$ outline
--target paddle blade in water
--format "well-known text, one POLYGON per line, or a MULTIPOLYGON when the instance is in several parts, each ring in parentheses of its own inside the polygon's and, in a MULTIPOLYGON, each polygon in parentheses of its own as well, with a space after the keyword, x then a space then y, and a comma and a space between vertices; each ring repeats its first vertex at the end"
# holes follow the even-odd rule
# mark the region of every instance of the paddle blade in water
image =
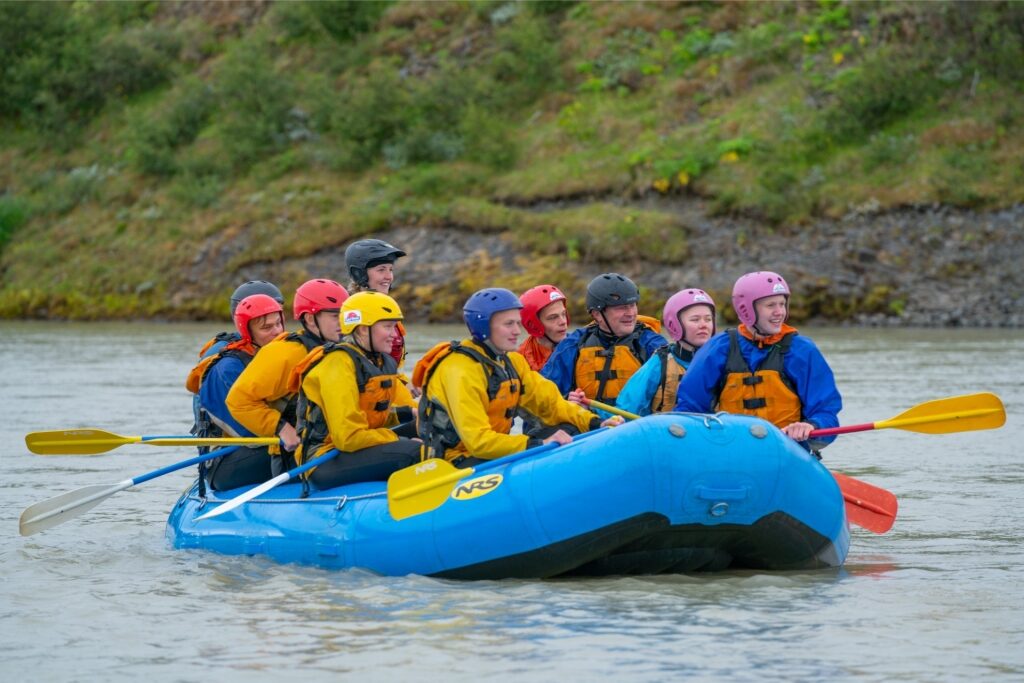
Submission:
POLYGON ((389 510, 394 519, 399 520, 436 509, 445 502, 457 482, 473 473, 473 468, 458 469, 443 459, 434 458, 397 471, 389 477, 387 491, 389 510))
POLYGON ((880 534, 887 532, 894 524, 898 510, 898 502, 895 495, 891 492, 858 479, 836 472, 832 473, 840 487, 844 500, 848 519, 850 523, 880 534))
POLYGON ((28 536, 60 524, 91 509, 107 498, 134 485, 131 479, 112 485, 93 485, 70 491, 33 505, 24 510, 19 521, 19 531, 21 535, 28 536))

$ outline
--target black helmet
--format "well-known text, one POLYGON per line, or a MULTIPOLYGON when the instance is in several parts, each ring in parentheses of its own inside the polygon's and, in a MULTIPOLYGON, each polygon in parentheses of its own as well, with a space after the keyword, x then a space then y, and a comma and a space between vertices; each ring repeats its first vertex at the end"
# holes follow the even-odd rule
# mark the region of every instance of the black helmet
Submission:
POLYGON ((406 256, 405 252, 384 241, 377 239, 364 239, 352 243, 346 250, 345 255, 346 265, 353 281, 361 287, 369 287, 367 270, 383 263, 394 263, 399 257, 406 256))
POLYGON ((235 289, 230 299, 230 308, 232 319, 238 305, 243 299, 256 294, 263 294, 269 296, 282 305, 284 304, 284 299, 282 294, 278 287, 272 283, 262 280, 252 280, 244 283, 235 289))
POLYGON ((588 311, 595 310, 603 311, 606 307, 611 306, 625 305, 638 302, 640 297, 638 288, 633 281, 622 275, 615 273, 606 273, 596 277, 588 284, 586 296, 586 306, 588 311))

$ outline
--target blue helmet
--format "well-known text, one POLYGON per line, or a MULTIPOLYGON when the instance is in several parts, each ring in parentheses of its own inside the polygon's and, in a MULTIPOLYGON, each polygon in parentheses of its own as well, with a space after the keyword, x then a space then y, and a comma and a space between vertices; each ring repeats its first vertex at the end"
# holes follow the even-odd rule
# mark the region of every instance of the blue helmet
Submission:
POLYGON ((469 297, 463 307, 463 317, 472 336, 476 341, 484 341, 490 337, 490 320, 494 314, 503 311, 522 308, 523 306, 518 297, 508 289, 500 288, 486 288, 476 292, 469 297))

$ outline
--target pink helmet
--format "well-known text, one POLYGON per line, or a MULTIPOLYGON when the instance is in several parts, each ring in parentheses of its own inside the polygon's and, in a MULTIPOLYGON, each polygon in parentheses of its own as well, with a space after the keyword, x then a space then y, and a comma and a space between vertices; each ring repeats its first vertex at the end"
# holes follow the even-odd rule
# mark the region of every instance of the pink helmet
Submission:
MULTIPOLYGON (((710 307, 714 317, 716 310, 716 305, 711 296, 701 289, 692 288, 678 291, 666 301, 663 311, 663 324, 667 329, 671 338, 676 341, 683 340, 683 331, 678 315, 687 308, 697 305, 705 305, 710 307)), ((713 323, 712 335, 716 331, 713 323)))
POLYGON ((540 311, 548 305, 557 301, 565 301, 566 297, 558 288, 552 285, 540 285, 530 289, 519 297, 522 304, 521 315, 521 320, 524 327, 531 336, 539 338, 545 336, 545 328, 539 317, 540 311))
POLYGON ((306 282, 299 286, 295 293, 293 303, 293 315, 296 320, 300 319, 303 313, 315 314, 321 311, 339 311, 342 305, 349 295, 346 289, 336 281, 325 279, 314 279, 306 282))
POLYGON ((249 323, 253 320, 271 313, 282 313, 283 309, 281 304, 268 295, 264 294, 254 294, 243 299, 238 303, 233 317, 237 329, 245 343, 252 343, 252 338, 249 323))
POLYGON ((790 295, 790 290, 785 280, 779 274, 769 271, 758 271, 745 274, 738 279, 733 287, 732 300, 733 306, 740 321, 749 328, 754 326, 757 316, 754 304, 757 300, 767 297, 780 294, 785 295, 787 302, 790 295))

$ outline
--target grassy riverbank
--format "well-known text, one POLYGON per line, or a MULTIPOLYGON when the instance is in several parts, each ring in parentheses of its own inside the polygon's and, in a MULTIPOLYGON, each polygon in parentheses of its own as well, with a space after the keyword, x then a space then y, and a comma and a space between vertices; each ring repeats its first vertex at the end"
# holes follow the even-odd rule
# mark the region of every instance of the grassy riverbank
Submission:
MULTIPOLYGON (((222 317, 225 296, 241 278, 270 267, 286 289, 311 275, 344 275, 307 272, 308 258, 362 235, 407 227, 501 236, 530 258, 519 269, 532 278, 558 279, 562 263, 611 269, 622 263, 686 264, 694 255, 690 229, 678 214, 639 206, 635 200, 657 196, 700 197, 711 214, 742 217, 762 229, 800 236, 821 219, 932 203, 986 211, 1024 201, 1024 71, 1024 5, 1012 3, 348 3, 0 3, 0 38, 11 47, 0 89, 0 317, 222 317)), ((431 301, 439 288, 427 284, 407 290, 411 306, 431 301)), ((476 259, 451 277, 472 280, 476 259)))

